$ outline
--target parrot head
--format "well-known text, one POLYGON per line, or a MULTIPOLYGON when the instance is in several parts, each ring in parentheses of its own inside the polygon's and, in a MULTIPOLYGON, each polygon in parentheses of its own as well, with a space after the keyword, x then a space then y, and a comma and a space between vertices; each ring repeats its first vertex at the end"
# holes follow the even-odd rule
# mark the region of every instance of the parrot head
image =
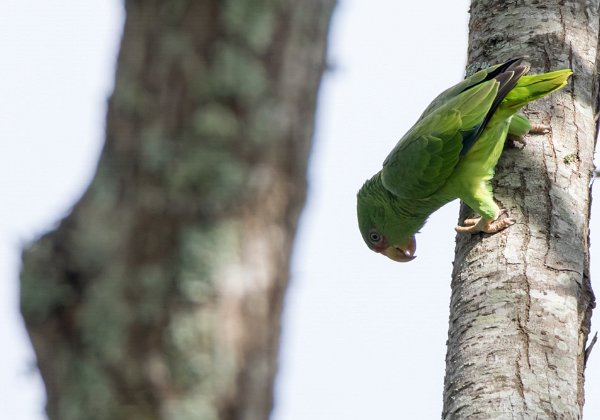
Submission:
POLYGON ((374 251, 380 253, 397 262, 409 262, 416 258, 415 252, 416 250, 416 241, 413 235, 405 241, 393 244, 386 237, 386 236, 380 233, 377 228, 374 227, 369 230, 368 237, 365 241, 370 248, 374 251))
POLYGON ((416 241, 414 235, 417 231, 411 232, 413 224, 407 217, 394 210, 399 207, 392 205, 394 198, 390 193, 383 188, 379 188, 378 174, 364 184, 357 196, 357 208, 359 228, 364 241, 371 250, 380 253, 397 262, 409 262, 416 258, 416 241))

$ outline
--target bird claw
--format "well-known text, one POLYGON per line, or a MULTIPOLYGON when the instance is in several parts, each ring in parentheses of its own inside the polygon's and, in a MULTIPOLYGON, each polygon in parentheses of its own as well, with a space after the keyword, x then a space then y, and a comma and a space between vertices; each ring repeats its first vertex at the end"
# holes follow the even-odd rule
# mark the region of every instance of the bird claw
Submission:
MULTIPOLYGON (((551 126, 539 123, 532 123, 530 130, 525 134, 536 135, 540 135, 547 134, 551 132, 551 126)), ((507 139, 509 142, 508 147, 515 147, 514 144, 517 143, 525 147, 526 143, 525 136, 516 135, 508 134, 507 139)))
POLYGON ((507 142, 508 140, 507 146, 510 148, 514 148, 518 147, 514 144, 517 143, 522 146, 520 147, 525 147, 526 143, 526 141, 523 136, 513 135, 509 134, 508 136, 507 134, 507 142))
POLYGON ((545 124, 537 123, 532 123, 529 131, 528 134, 539 135, 543 134, 547 134, 551 132, 551 126, 545 124))
POLYGON ((481 217, 477 217, 479 218, 472 218, 466 219, 463 221, 463 225, 466 226, 472 226, 477 224, 481 219, 481 217))
POLYGON ((493 234, 505 229, 515 223, 515 219, 508 217, 502 217, 508 214, 507 209, 501 209, 498 217, 494 220, 485 221, 482 217, 476 218, 471 218, 467 219, 463 222, 464 226, 457 226, 454 230, 458 233, 473 234, 481 232, 493 234))

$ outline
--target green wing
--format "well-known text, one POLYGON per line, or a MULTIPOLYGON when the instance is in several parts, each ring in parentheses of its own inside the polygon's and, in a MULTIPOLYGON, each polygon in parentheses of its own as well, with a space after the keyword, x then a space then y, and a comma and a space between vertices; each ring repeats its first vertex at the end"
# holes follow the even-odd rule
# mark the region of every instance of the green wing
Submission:
POLYGON ((497 98, 499 84, 498 80, 488 80, 456 95, 444 104, 438 106, 420 119, 398 143, 383 163, 382 180, 384 187, 400 198, 417 199, 428 197, 441 188, 452 174, 463 153, 463 149, 470 147, 480 132, 497 98))
POLYGON ((512 66, 519 63, 523 58, 515 58, 504 63, 492 66, 478 71, 457 84, 445 90, 436 97, 424 111, 420 118, 423 118, 431 112, 463 92, 485 81, 493 79, 503 72, 507 70, 512 66))

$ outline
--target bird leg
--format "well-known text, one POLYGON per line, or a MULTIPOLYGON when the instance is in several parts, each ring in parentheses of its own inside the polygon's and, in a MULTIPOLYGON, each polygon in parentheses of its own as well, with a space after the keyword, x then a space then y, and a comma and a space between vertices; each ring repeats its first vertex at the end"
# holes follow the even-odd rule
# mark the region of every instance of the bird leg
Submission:
POLYGON ((501 209, 498 217, 494 220, 486 220, 482 217, 465 219, 464 226, 457 226, 455 229, 457 233, 473 234, 481 232, 492 234, 496 233, 512 225, 517 221, 507 216, 507 209, 501 209))
MULTIPOLYGON (((531 127, 526 134, 536 135, 540 135, 547 134, 551 132, 551 126, 539 123, 531 123, 531 127)), ((524 139, 524 135, 518 135, 508 134, 506 139, 514 143, 518 143, 525 147, 526 143, 524 139)))
POLYGON ((538 135, 547 134, 551 132, 551 126, 545 124, 537 123, 531 123, 531 127, 528 133, 529 134, 538 135))

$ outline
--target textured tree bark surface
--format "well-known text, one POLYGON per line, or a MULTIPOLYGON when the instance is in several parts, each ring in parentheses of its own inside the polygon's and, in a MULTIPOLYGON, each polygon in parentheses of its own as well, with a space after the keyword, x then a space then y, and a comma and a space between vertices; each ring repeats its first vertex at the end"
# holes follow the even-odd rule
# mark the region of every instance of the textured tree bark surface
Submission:
POLYGON ((93 183, 69 216, 53 231, 40 238, 24 252, 21 282, 21 306, 48 395, 47 414, 55 420, 107 419, 227 419, 264 420, 269 417, 277 360, 282 300, 287 283, 289 259, 299 213, 304 203, 306 166, 311 142, 317 91, 325 63, 326 38, 334 0, 204 0, 129 0, 113 96, 109 103, 105 145, 93 183))
MULTIPOLYGON (((534 73, 571 67, 575 74, 564 89, 528 106, 525 112, 534 123, 550 124, 552 131, 549 135, 527 137, 525 147, 508 148, 500 159, 494 183, 495 197, 517 220, 517 224, 496 235, 458 236, 453 274, 443 412, 443 419, 475 418, 480 419, 580 419, 584 400, 584 352, 594 300, 589 278, 588 225, 590 206, 590 184, 598 107, 598 1, 521 1, 475 0, 471 2, 468 72, 517 56, 526 55, 534 73)), ((461 220, 469 213, 463 206, 461 220)))

